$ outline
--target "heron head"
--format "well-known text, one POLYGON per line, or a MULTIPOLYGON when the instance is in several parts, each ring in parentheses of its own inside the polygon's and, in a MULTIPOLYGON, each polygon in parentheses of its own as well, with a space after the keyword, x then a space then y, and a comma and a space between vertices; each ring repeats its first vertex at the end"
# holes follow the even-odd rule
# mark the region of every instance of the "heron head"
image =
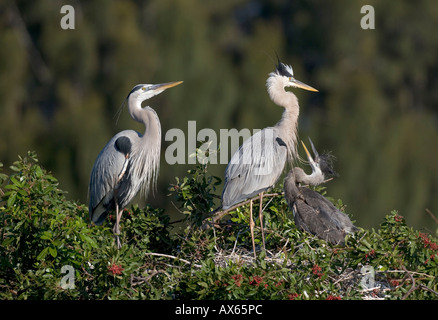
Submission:
POLYGON ((167 89, 173 87, 174 87, 182 83, 184 81, 177 81, 175 82, 171 82, 159 84, 139 84, 135 86, 134 87, 128 95, 127 99, 131 99, 143 101, 151 98, 161 93, 167 89))
POLYGON ((319 159, 320 159, 319 156, 318 152, 314 148, 313 144, 309 138, 315 157, 315 158, 312 157, 306 146, 302 140, 301 142, 302 144, 306 153, 309 164, 311 166, 313 174, 314 173, 321 172, 320 164, 319 159))
POLYGON ((312 172, 316 173, 321 171, 326 178, 332 176, 337 176, 337 174, 333 168, 333 161, 335 157, 330 153, 325 153, 320 156, 313 143, 309 136, 309 141, 315 158, 313 158, 303 142, 301 141, 306 153, 309 164, 312 168, 312 172))
POLYGON ((284 86, 285 87, 294 87, 299 88, 310 91, 318 92, 318 90, 296 79, 295 79, 292 67, 283 63, 278 60, 278 63, 275 70, 274 75, 282 78, 284 86))

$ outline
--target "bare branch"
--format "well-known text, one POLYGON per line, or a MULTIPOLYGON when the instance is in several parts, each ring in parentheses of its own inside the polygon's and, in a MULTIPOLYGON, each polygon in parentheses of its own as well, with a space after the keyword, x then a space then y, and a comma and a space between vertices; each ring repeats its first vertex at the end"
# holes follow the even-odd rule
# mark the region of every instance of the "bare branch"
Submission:
MULTIPOLYGON (((244 201, 229 208, 225 210, 220 211, 216 213, 211 217, 205 219, 205 223, 200 227, 204 230, 205 230, 209 228, 214 224, 215 224, 221 219, 229 212, 234 210, 247 204, 251 201, 254 201, 259 199, 258 195, 248 200, 244 201), (211 221, 206 221, 209 219, 211 219, 211 221)), ((282 196, 284 195, 284 192, 280 193, 275 193, 265 194, 264 193, 263 198, 269 197, 282 196)))
POLYGON ((187 264, 189 264, 199 268, 201 267, 201 265, 193 263, 187 260, 174 256, 165 254, 155 253, 150 253, 146 252, 145 255, 158 256, 169 258, 176 260, 178 260, 187 264))
POLYGON ((438 225, 438 218, 436 218, 434 214, 427 208, 425 210, 438 225))

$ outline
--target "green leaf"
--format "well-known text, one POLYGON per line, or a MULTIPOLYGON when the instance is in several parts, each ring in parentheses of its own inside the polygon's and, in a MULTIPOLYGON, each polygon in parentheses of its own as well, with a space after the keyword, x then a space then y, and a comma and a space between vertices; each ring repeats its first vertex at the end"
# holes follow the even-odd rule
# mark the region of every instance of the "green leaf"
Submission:
POLYGON ((369 249, 371 249, 371 246, 369 242, 364 239, 362 239, 361 242, 363 244, 369 249))
POLYGON ((48 247, 44 249, 43 249, 37 257, 37 260, 41 260, 45 258, 48 252, 49 248, 48 247))
POLYGON ((43 235, 41 237, 42 240, 48 240, 52 239, 52 233, 49 231, 44 231, 43 235))
POLYGON ((17 180, 14 176, 11 176, 10 179, 14 184, 20 188, 24 187, 23 186, 23 184, 17 180))
POLYGON ((84 234, 81 233, 80 236, 81 239, 90 245, 90 246, 94 248, 98 248, 97 243, 92 239, 88 236, 84 234))
POLYGON ((12 192, 9 197, 7 201, 7 205, 8 207, 12 207, 14 205, 16 198, 17 194, 16 192, 12 192))
POLYGON ((13 165, 12 166, 11 164, 10 169, 16 172, 19 172, 20 170, 20 169, 13 165))
POLYGON ((40 178, 43 174, 43 172, 40 166, 35 166, 35 173, 38 178, 40 178))
POLYGON ((49 247, 48 250, 49 248, 49 253, 50 253, 52 257, 56 258, 57 254, 57 249, 53 247, 49 247))

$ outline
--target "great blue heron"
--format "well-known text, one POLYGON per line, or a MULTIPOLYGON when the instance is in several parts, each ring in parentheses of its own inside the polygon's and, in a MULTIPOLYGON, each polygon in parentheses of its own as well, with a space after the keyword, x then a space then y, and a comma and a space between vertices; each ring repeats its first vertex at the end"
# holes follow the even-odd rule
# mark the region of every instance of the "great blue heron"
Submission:
POLYGON ((303 142, 304 147, 309 163, 312 168, 312 174, 306 175, 302 169, 297 167, 292 169, 285 178, 284 183, 285 198, 290 208, 293 212, 295 223, 297 227, 333 244, 344 245, 345 241, 345 235, 348 233, 353 233, 358 230, 353 224, 347 215, 338 209, 327 199, 319 193, 306 187, 299 186, 298 183, 316 185, 322 183, 330 175, 334 173, 332 165, 331 156, 321 155, 320 157, 309 138, 316 159, 313 159, 303 142))
MULTIPOLYGON (((222 209, 225 210, 238 203, 259 194, 260 203, 259 216, 262 234, 263 247, 265 247, 262 208, 263 192, 272 187, 280 177, 287 159, 292 162, 296 155, 297 125, 299 110, 298 99, 293 93, 285 90, 286 87, 296 87, 311 91, 318 91, 294 78, 292 67, 278 61, 275 72, 270 73, 266 83, 268 94, 274 103, 284 108, 282 118, 275 126, 266 128, 256 133, 245 141, 233 155, 225 171, 225 179, 222 197, 222 209)), ((252 212, 252 201, 250 201, 250 227, 254 256, 256 256, 254 238, 254 224, 252 212)))
POLYGON ((128 95, 126 99, 129 113, 134 120, 145 125, 145 131, 143 135, 133 130, 125 130, 115 135, 100 152, 93 166, 89 186, 89 212, 91 221, 98 225, 102 224, 110 211, 116 210, 116 220, 113 230, 116 237, 118 249, 121 247, 119 238, 120 230, 119 225, 123 210, 142 188, 142 194, 147 197, 151 186, 155 188, 159 170, 161 139, 161 127, 157 112, 148 106, 142 108, 142 102, 161 93, 167 89, 179 85, 183 81, 158 84, 140 84, 135 86, 128 95))

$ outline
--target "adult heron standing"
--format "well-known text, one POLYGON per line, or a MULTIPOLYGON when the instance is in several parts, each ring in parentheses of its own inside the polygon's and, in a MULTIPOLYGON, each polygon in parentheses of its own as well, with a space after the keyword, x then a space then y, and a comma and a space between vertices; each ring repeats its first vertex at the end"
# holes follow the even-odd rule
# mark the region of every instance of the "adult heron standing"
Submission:
MULTIPOLYGON (((233 155, 225 171, 225 179, 222 197, 222 209, 225 210, 238 203, 259 194, 260 204, 259 213, 262 235, 263 247, 265 247, 262 208, 263 192, 272 187, 278 181, 288 158, 291 164, 296 155, 297 130, 299 110, 298 98, 293 93, 285 90, 286 87, 294 87, 312 91, 319 91, 314 88, 295 79, 292 67, 278 61, 275 72, 270 73, 266 83, 268 94, 274 103, 284 108, 282 118, 275 126, 266 128, 258 132, 246 140, 233 155)), ((254 257, 256 257, 254 237, 254 225, 251 199, 250 204, 250 227, 254 257)))
POLYGON ((140 84, 135 86, 128 95, 126 99, 128 110, 133 120, 144 124, 145 130, 143 135, 133 130, 125 130, 115 135, 100 152, 93 166, 89 186, 89 212, 91 221, 98 225, 102 224, 110 211, 116 210, 116 220, 113 230, 116 237, 118 248, 122 247, 119 240, 120 228, 120 221, 123 210, 141 189, 143 196, 147 197, 151 187, 156 188, 159 167, 161 140, 161 127, 157 112, 148 106, 142 108, 142 102, 155 96, 172 87, 179 85, 182 81, 159 84, 140 84))
POLYGON ((314 147, 312 142, 309 138, 315 156, 314 160, 304 144, 302 143, 306 153, 309 163, 312 168, 312 173, 308 176, 302 168, 297 167, 293 168, 287 175, 284 181, 285 198, 290 208, 293 212, 295 224, 299 228, 333 244, 340 245, 344 245, 346 233, 355 233, 358 229, 351 221, 347 215, 338 209, 327 199, 319 193, 306 187, 298 185, 303 184, 317 185, 324 182, 328 175, 334 175, 331 156, 326 154, 320 156, 314 147))

